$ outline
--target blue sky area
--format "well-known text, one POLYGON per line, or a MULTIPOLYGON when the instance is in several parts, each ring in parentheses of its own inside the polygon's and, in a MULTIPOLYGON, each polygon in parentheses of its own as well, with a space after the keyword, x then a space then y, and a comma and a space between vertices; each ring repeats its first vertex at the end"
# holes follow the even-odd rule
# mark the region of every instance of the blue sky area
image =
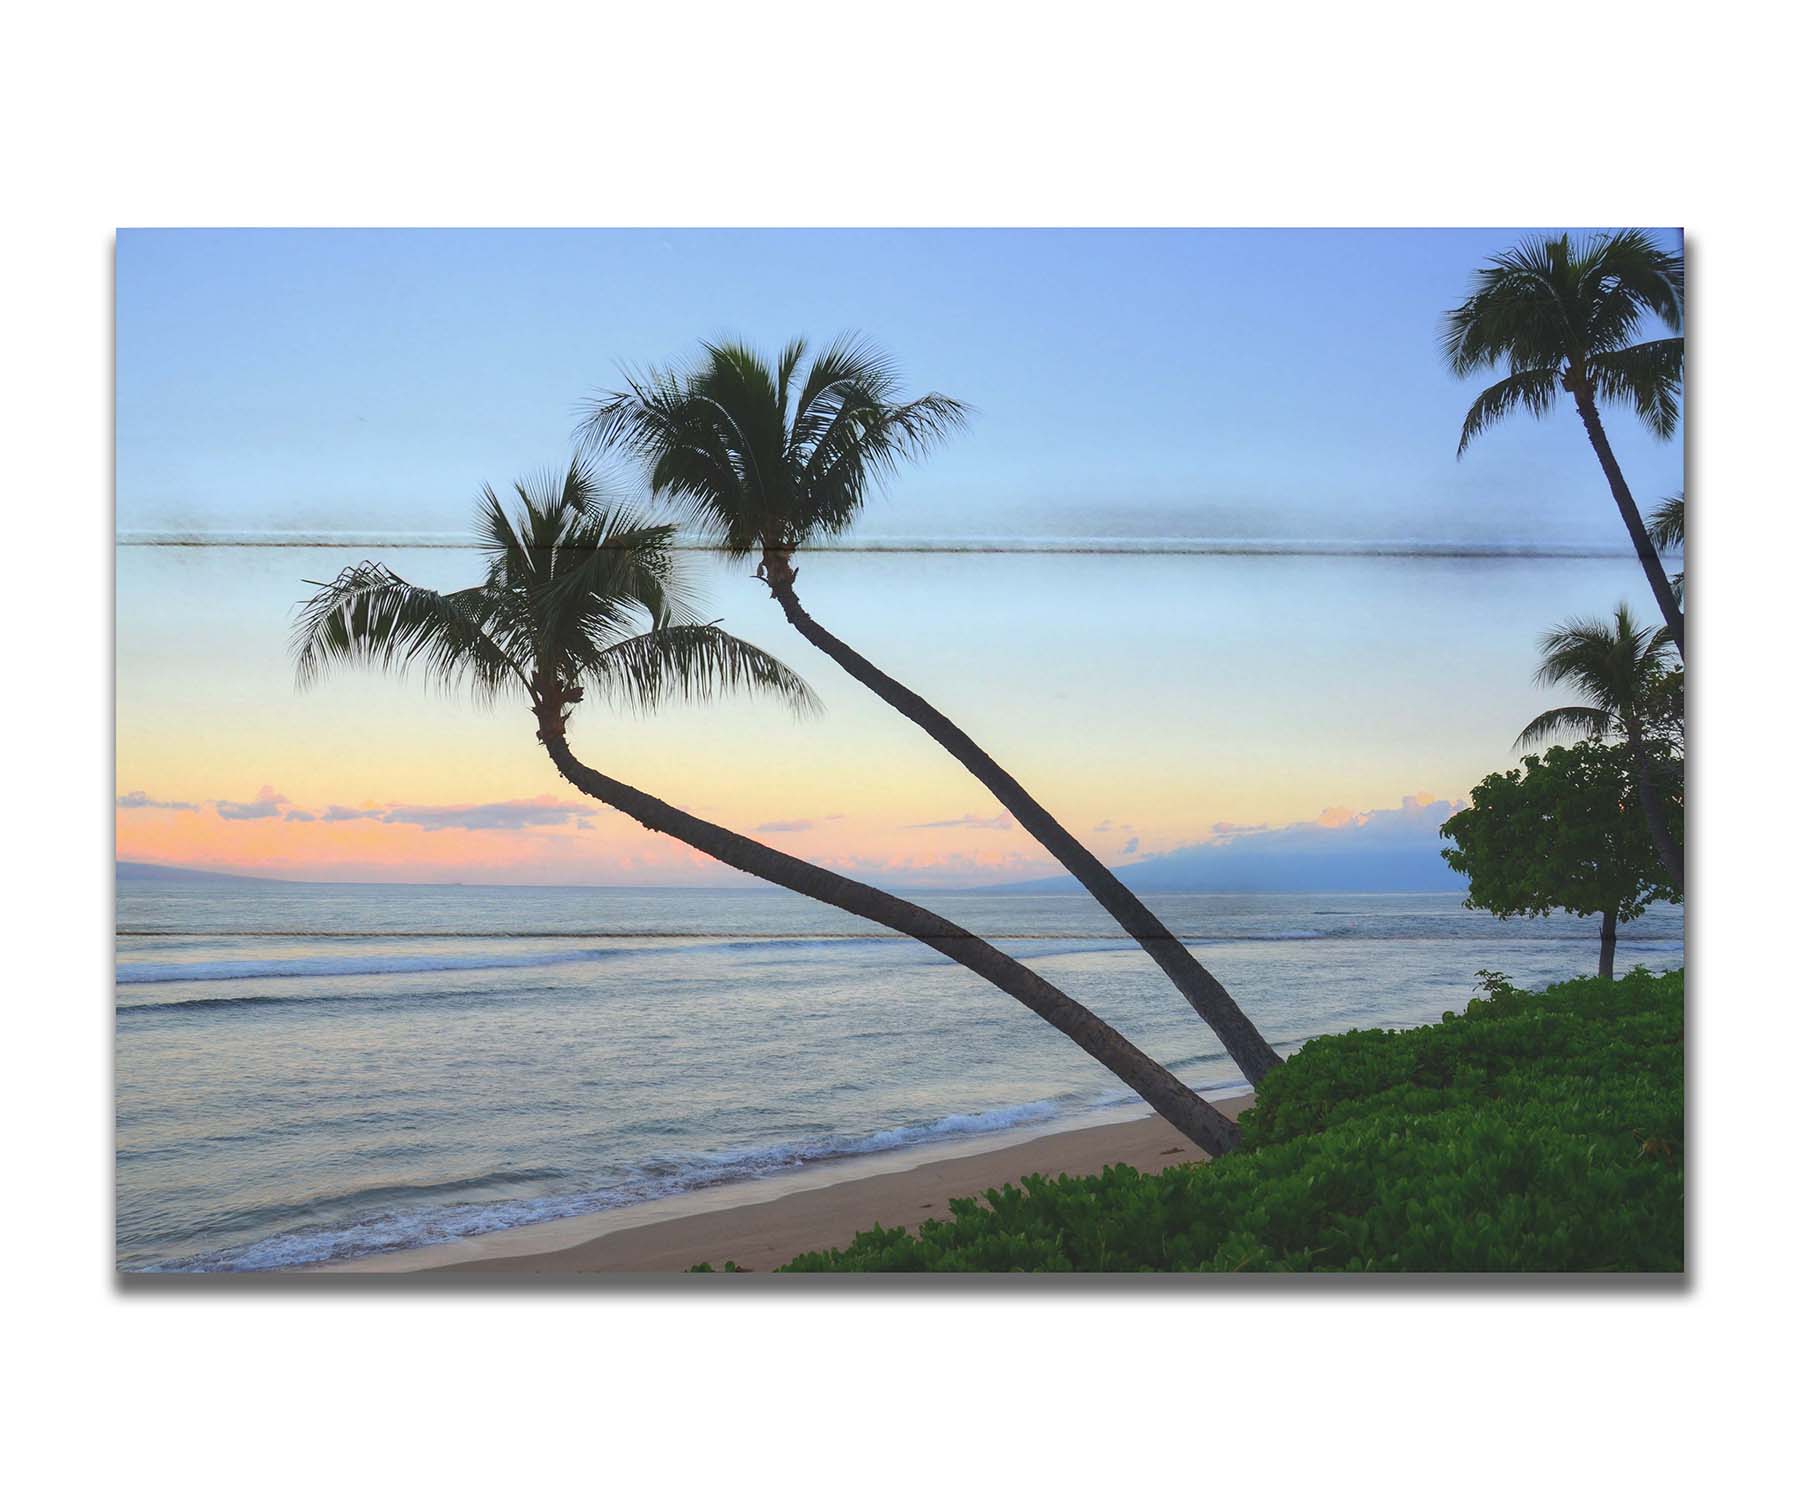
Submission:
MULTIPOLYGON (((476 486, 564 456, 580 397, 614 380, 619 366, 681 358, 702 338, 732 333, 771 347, 800 332, 818 340, 854 328, 890 350, 911 382, 973 402, 978 419, 870 513, 864 535, 1288 537, 1617 543, 1620 527, 1574 421, 1510 422, 1456 461, 1457 424, 1478 386, 1450 378, 1437 356, 1438 317, 1463 296, 1473 267, 1528 230, 1446 231, 124 231, 118 243, 119 526, 123 529, 460 531, 476 486)), ((1682 486, 1681 444, 1655 442, 1621 419, 1613 431, 1626 470, 1647 497, 1682 486)))
MULTIPOLYGON (((310 549, 123 547, 119 561, 119 765, 122 856, 313 878, 693 882, 723 873, 568 798, 518 709, 492 711, 354 674, 296 694, 286 637, 304 583, 372 555, 435 587, 471 582, 480 562, 462 549, 406 549, 403 539, 463 535, 479 487, 567 460, 579 401, 631 365, 686 357, 703 337, 734 333, 766 346, 857 329, 890 350, 912 392, 935 387, 974 404, 975 420, 874 504, 851 538, 1091 538, 1529 545, 1600 552, 1585 559, 865 556, 802 559, 801 592, 820 619, 959 720, 1112 863, 1213 843, 1235 868, 1266 830, 1292 829, 1285 846, 1348 849, 1359 828, 1410 830, 1433 859, 1437 807, 1514 760, 1517 728, 1549 703, 1531 681, 1544 628, 1627 600, 1647 619, 1654 606, 1574 412, 1511 420, 1455 459, 1460 420, 1480 383, 1453 380, 1438 357, 1438 324, 1481 262, 1524 230, 1370 232, 122 232, 118 247, 118 524, 122 533, 304 533, 310 549)), ((765 704, 734 703, 625 722, 584 710, 574 737, 611 772, 807 857, 893 884, 1028 881, 1057 869, 948 757, 795 637, 747 568, 694 558, 724 623, 804 671, 828 705, 822 722, 799 727, 765 704)), ((1656 442, 1621 411, 1608 430, 1645 507, 1682 486, 1682 442, 1656 442)))

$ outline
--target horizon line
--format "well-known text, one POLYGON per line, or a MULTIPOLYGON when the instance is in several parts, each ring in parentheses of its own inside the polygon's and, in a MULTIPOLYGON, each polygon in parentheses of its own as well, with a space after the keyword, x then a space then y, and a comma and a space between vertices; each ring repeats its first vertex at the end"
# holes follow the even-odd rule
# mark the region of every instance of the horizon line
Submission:
MULTIPOLYGON (((763 879, 744 884, 625 884, 611 883, 469 880, 391 880, 311 878, 288 875, 246 874, 239 870, 169 865, 147 860, 115 858, 115 882, 119 877, 119 865, 131 865, 181 875, 207 876, 256 882, 364 886, 416 886, 428 888, 654 891, 737 893, 771 893, 783 889, 763 879)), ((944 894, 1035 895, 1076 894, 1080 892, 1025 891, 1020 886, 1073 878, 1062 873, 983 885, 954 886, 925 884, 892 886, 885 889, 944 894)), ((1370 893, 1352 888, 1287 889, 1227 888, 1220 887, 1190 891, 1166 890, 1151 893, 1159 895, 1238 895, 1251 894, 1317 895, 1370 893)), ((1378 894, 1443 894, 1428 888, 1395 888, 1378 894)))

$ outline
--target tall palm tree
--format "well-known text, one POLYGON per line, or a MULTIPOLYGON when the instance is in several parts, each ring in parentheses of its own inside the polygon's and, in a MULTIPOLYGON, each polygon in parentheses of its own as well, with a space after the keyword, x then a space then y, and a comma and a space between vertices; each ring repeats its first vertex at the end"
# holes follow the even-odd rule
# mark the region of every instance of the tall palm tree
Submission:
POLYGON ((882 671, 806 612, 796 591, 795 552, 804 545, 846 530, 876 486, 967 418, 965 405, 937 392, 902 400, 893 365, 870 345, 842 336, 801 369, 808 348, 802 339, 789 343, 772 365, 754 350, 734 342, 704 344, 701 361, 688 372, 655 368, 591 403, 578 435, 590 449, 617 448, 645 463, 653 493, 669 498, 733 557, 758 557, 758 575, 801 636, 948 750, 1043 847, 1062 863, 1157 963, 1222 1042, 1249 1082, 1258 1082, 1281 1060, 1223 987, 1136 895, 964 731, 917 693, 882 671))
POLYGON ((567 741, 568 718, 591 694, 615 707, 647 712, 671 700, 705 701, 733 689, 772 694, 803 714, 817 707, 809 687, 779 660, 699 619, 670 545, 673 530, 620 506, 603 504, 592 473, 578 462, 565 473, 516 488, 522 507, 511 514, 491 488, 484 491, 477 526, 488 566, 481 583, 446 594, 411 584, 379 562, 350 566, 302 605, 294 635, 297 679, 305 687, 333 664, 367 665, 403 675, 415 668, 444 687, 468 687, 479 701, 523 700, 536 719, 538 737, 560 774, 580 791, 730 866, 910 936, 984 978, 1049 1022, 1122 1080, 1187 1137, 1215 1156, 1233 1148, 1237 1127, 1104 1021, 1014 959, 937 914, 703 820, 580 762, 567 741))
POLYGON ((1659 437, 1668 438, 1676 429, 1683 376, 1684 257, 1664 251, 1639 230, 1598 235, 1573 245, 1568 235, 1527 239, 1477 271, 1474 292, 1445 318, 1442 348, 1451 370, 1460 377, 1505 363, 1507 376, 1478 395, 1465 417, 1458 449, 1459 458, 1477 434, 1520 408, 1540 417, 1552 411, 1562 390, 1571 395, 1679 655, 1685 656, 1683 614, 1600 421, 1599 402, 1623 403, 1659 437), (1659 320, 1674 336, 1634 342, 1645 318, 1659 320))
POLYGON ((1635 769, 1637 792, 1659 858, 1678 893, 1683 889, 1683 858, 1671 832, 1660 782, 1661 757, 1652 755, 1650 720, 1666 684, 1667 631, 1638 625, 1626 604, 1620 603, 1611 620, 1573 620, 1546 633, 1542 640, 1542 664, 1535 678, 1542 686, 1573 685, 1587 703, 1549 710, 1533 719, 1516 739, 1516 749, 1567 734, 1596 739, 1618 738, 1627 743, 1635 769))

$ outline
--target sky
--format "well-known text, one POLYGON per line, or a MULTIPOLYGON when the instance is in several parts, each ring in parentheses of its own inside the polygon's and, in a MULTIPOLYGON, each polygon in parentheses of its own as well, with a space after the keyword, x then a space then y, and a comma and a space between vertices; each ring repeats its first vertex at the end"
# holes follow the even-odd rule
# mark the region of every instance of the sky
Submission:
MULTIPOLYGON (((766 346, 855 328, 888 349, 912 390, 939 389, 973 403, 974 422, 879 497, 847 541, 1132 546, 1132 554, 836 551, 802 557, 800 591, 815 616, 956 718, 1109 863, 1285 828, 1315 842, 1380 812, 1452 802, 1489 771, 1513 764, 1512 734, 1547 702, 1531 684, 1537 634, 1567 615, 1652 603, 1575 414, 1516 419, 1454 456, 1461 415, 1478 389, 1442 369, 1436 327, 1479 263, 1525 230, 1373 232, 120 232, 117 261, 118 856, 292 878, 718 884, 729 872, 575 795, 544 759, 522 707, 481 710, 414 684, 340 675, 302 695, 293 685, 286 638, 306 583, 370 555, 433 587, 472 581, 477 559, 459 546, 479 487, 566 461, 579 402, 629 367, 685 357, 701 338, 730 332, 766 346), (1317 545, 1530 546, 1568 555, 1526 557, 1314 555, 1317 545), (1209 555, 1219 542, 1277 542, 1280 556, 1209 555)), ((798 724, 772 703, 739 702, 636 719, 584 707, 571 726, 576 752, 615 776, 793 852, 894 887, 1029 880, 1057 869, 952 760, 795 636, 746 569, 692 554, 713 617, 802 670, 827 703, 823 718, 798 724)), ((1615 413, 1608 426, 1626 473, 1644 504, 1682 488, 1682 451, 1615 413)))

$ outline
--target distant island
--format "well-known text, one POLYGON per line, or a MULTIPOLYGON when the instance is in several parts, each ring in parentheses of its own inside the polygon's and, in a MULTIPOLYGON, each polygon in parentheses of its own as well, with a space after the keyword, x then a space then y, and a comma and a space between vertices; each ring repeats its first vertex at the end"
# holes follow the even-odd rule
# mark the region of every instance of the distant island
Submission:
POLYGON ((209 882, 231 884, 262 884, 287 883, 276 878, 249 876, 132 861, 118 860, 116 864, 116 878, 192 882, 209 882))
MULTIPOLYGON (((1219 828, 1214 839, 1154 855, 1113 869, 1126 886, 1139 893, 1462 892, 1468 883, 1443 862, 1438 827, 1461 805, 1445 799, 1431 800, 1422 795, 1405 797, 1400 807, 1357 814, 1334 808, 1316 820, 1275 828, 1219 828)), ((1057 876, 987 888, 998 893, 1051 893, 1079 889, 1071 876, 1057 876)))

